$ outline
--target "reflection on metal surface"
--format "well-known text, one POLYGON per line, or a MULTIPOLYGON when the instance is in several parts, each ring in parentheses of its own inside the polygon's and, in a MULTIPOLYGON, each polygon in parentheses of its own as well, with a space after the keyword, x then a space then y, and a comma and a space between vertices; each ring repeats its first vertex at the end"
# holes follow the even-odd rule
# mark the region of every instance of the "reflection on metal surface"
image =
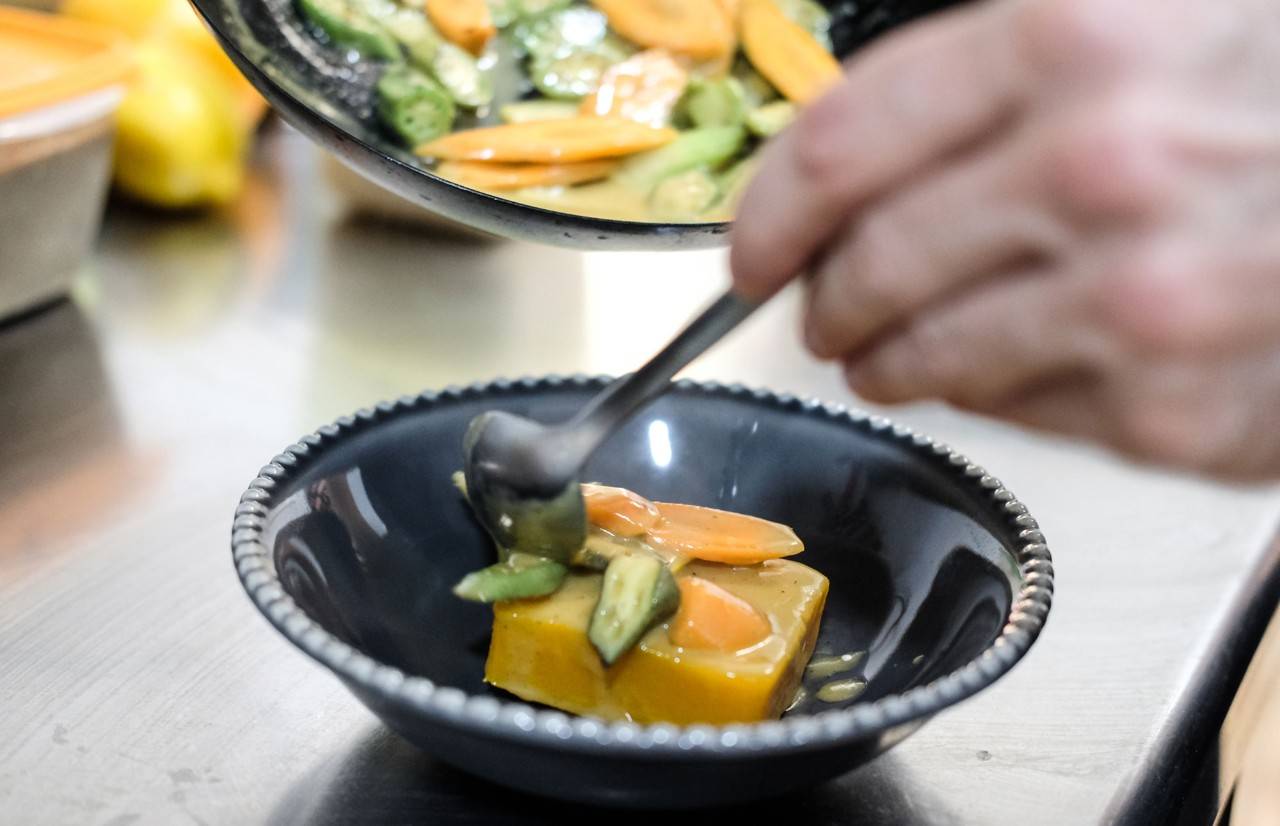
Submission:
POLYGON ((47 559, 55 549, 67 549, 69 540, 145 493, 163 460, 154 450, 129 444, 92 327, 76 305, 63 303, 0 328, 0 468, 0 583, 19 580, 22 571, 47 559))

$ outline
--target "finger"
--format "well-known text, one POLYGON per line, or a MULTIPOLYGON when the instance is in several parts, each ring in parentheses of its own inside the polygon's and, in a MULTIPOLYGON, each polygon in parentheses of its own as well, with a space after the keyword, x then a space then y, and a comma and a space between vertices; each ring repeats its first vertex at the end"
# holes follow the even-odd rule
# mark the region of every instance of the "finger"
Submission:
POLYGON ((808 346, 819 357, 831 357, 859 348, 883 330, 963 284, 989 274, 1045 258, 1064 245, 1069 230, 1040 206, 1041 172, 1031 144, 1016 137, 975 157, 944 169, 873 206, 819 260, 810 294, 808 346))
POLYGON ((1086 298, 1077 281, 1053 272, 998 277, 926 310, 847 363, 845 372, 854 391, 873 401, 895 403, 924 398, 938 398, 977 410, 992 409, 1029 384, 1044 382, 1054 376, 1085 369, 1102 360, 1101 341, 1088 322, 1086 298))
POLYGON ((872 47, 853 61, 839 86, 804 112, 795 126, 773 140, 763 155, 761 168, 740 205, 734 227, 731 263, 737 288, 746 296, 767 297, 803 268, 855 207, 869 197, 990 130, 1026 97, 1027 76, 1007 25, 1009 4, 981 4, 920 22, 872 47))

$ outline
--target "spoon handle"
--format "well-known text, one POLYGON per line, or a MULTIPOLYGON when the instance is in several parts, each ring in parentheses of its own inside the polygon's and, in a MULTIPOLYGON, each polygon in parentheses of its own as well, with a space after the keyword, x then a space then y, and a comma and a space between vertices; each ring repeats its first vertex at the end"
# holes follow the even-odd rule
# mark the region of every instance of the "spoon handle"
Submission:
POLYGON ((596 448, 630 416, 666 391, 671 380, 678 372, 716 343, 756 310, 760 303, 747 300, 728 290, 692 321, 669 343, 636 372, 619 378, 609 385, 563 428, 571 449, 583 463, 596 448))

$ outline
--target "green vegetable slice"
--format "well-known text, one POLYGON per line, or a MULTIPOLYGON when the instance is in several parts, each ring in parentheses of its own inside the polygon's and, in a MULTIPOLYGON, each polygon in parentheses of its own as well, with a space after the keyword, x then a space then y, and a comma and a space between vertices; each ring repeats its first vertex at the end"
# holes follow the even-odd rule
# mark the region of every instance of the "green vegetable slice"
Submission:
POLYGON ((494 94, 492 79, 481 68, 475 57, 465 50, 443 39, 439 44, 432 62, 432 74, 459 105, 470 108, 479 108, 492 102, 494 94))
POLYGON ((756 136, 766 138, 771 137, 786 128, 794 119, 796 115, 796 109, 793 103, 782 100, 778 100, 753 109, 747 113, 745 121, 749 131, 756 136))
POLYGON ((377 87, 378 98, 377 112, 381 121, 409 146, 416 146, 446 133, 451 129, 455 115, 454 103, 437 83, 421 72, 405 64, 398 64, 388 68, 379 81, 377 87))
POLYGON ((779 93, 750 63, 744 56, 739 56, 731 71, 732 76, 740 83, 747 106, 753 108, 779 98, 779 93))
POLYGON ((559 588, 568 573, 567 567, 559 563, 537 556, 522 553, 512 553, 503 561, 466 575, 453 589, 455 595, 467 600, 488 603, 531 598, 549 595, 559 588))
POLYGON ((354 50, 367 57, 392 61, 401 60, 401 52, 395 39, 385 27, 361 6, 351 0, 297 0, 302 15, 335 46, 354 50))
POLYGON ((739 161, 720 175, 719 188, 721 195, 718 203, 724 204, 732 209, 736 209, 737 205, 759 166, 760 158, 758 154, 753 154, 739 161))
POLYGON ((715 169, 723 165, 741 150, 745 142, 745 129, 735 126, 723 126, 689 130, 664 146, 629 158, 615 174, 615 179, 624 184, 650 189, 664 179, 695 168, 715 169))
POLYGON ((398 8, 384 19, 387 28, 395 39, 403 46, 410 62, 423 71, 434 74, 434 63, 440 44, 445 41, 423 12, 408 8, 398 8))
POLYGON ((532 59, 545 59, 564 56, 572 52, 583 50, 596 50, 604 45, 609 33, 606 17, 600 12, 589 7, 579 6, 555 11, 523 21, 514 28, 513 36, 532 59))
POLYGON ((656 186, 650 196, 649 201, 650 206, 659 217, 671 219, 688 219, 706 211, 719 199, 719 187, 715 178, 704 169, 692 169, 664 179, 656 186))
POLYGON ((612 665, 637 642, 650 627, 674 613, 679 604, 679 592, 671 573, 659 559, 650 555, 624 555, 611 560, 604 574, 600 596, 590 623, 587 636, 605 664, 612 665))
POLYGON ((512 5, 516 15, 526 18, 536 17, 554 11, 566 8, 572 4, 573 0, 512 0, 512 5))
POLYGON ((578 104, 571 102, 546 99, 535 99, 510 103, 500 107, 499 114, 504 123, 522 123, 569 119, 577 116, 579 112, 578 104))
POLYGON ((530 65, 530 79, 535 87, 544 95, 559 100, 577 100, 596 89, 603 74, 615 61, 596 52, 579 50, 560 57, 534 59, 530 65))
POLYGON ((746 96, 740 81, 731 76, 709 80, 698 80, 691 83, 682 100, 680 106, 688 120, 694 127, 739 126, 744 123, 747 112, 746 96))

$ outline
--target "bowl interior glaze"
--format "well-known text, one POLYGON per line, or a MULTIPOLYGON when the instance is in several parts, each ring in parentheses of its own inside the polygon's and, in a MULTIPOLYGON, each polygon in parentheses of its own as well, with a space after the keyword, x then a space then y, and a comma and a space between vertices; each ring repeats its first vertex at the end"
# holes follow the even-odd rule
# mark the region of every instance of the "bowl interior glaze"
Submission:
MULTIPOLYGON (((827 574, 832 584, 817 649, 820 654, 864 653, 856 669, 840 677, 860 677, 868 683, 862 696, 830 705, 811 696, 791 714, 817 712, 898 694, 956 670, 982 653, 1000 633, 1022 581, 1009 522, 1000 519, 977 486, 958 485, 955 470, 846 422, 804 414, 798 401, 790 408, 760 403, 747 394, 707 392, 685 385, 658 401, 611 439, 593 458, 585 478, 627 487, 655 500, 685 502, 744 512, 792 525, 808 547, 797 559, 827 574)), ((513 699, 482 681, 491 615, 489 608, 456 599, 449 589, 464 573, 494 561, 494 548, 449 480, 461 463, 461 436, 473 415, 494 406, 545 421, 563 421, 584 402, 592 390, 570 385, 531 391, 515 386, 481 398, 459 398, 357 430, 328 448, 276 491, 263 536, 284 589, 321 627, 378 661, 468 693, 513 699)))

